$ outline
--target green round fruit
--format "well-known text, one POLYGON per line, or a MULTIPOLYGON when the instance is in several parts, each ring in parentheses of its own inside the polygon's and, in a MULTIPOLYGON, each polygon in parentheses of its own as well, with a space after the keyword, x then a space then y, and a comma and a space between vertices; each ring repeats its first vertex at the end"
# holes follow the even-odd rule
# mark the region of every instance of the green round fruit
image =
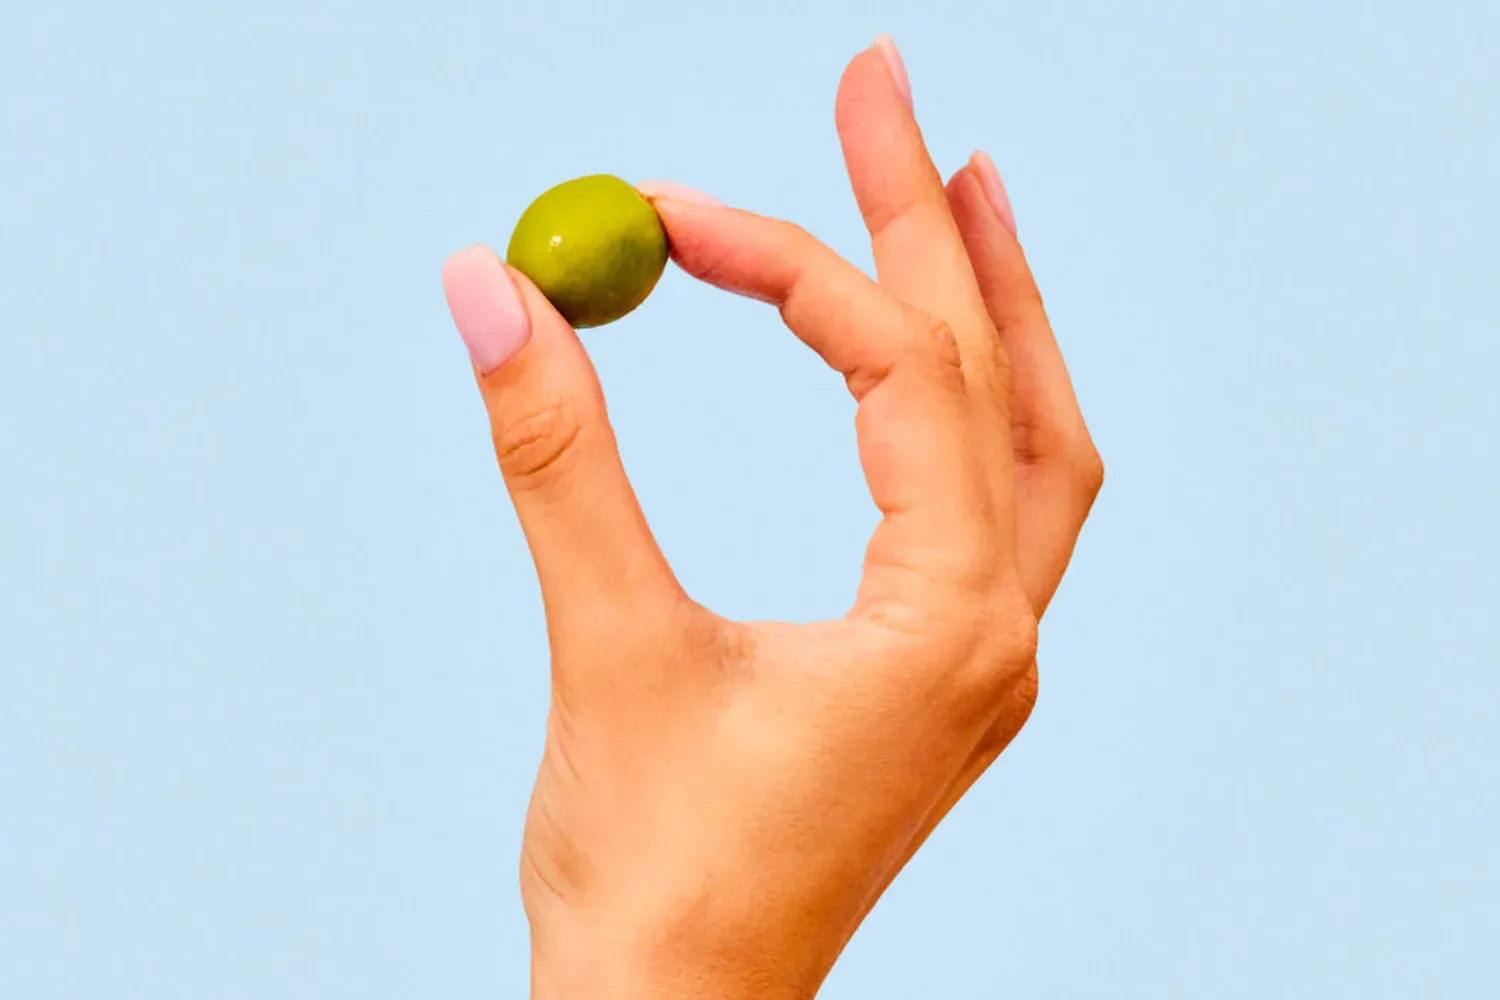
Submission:
POLYGON ((529 277, 569 322, 578 328, 599 326, 621 318, 641 304, 656 286, 668 260, 668 242, 660 220, 648 200, 626 181, 607 175, 592 175, 564 182, 544 192, 522 214, 508 244, 506 262, 529 277))

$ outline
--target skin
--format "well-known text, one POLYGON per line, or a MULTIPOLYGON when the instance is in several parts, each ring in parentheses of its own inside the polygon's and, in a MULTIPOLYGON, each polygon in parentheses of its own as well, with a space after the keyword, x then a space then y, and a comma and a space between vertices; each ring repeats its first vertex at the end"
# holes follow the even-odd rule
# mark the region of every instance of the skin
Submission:
MULTIPOLYGON (((836 118, 851 183, 873 243, 879 281, 873 281, 793 224, 668 195, 653 198, 680 268, 712 285, 774 304, 788 327, 843 376, 856 400, 859 457, 882 520, 870 541, 856 603, 842 619, 808 625, 728 621, 693 601, 679 585, 652 536, 622 466, 598 381, 577 336, 525 278, 507 271, 525 309, 525 342, 493 368, 475 363, 502 471, 533 554, 545 603, 552 653, 552 698, 545 749, 528 815, 520 874, 533 936, 533 998, 756 999, 811 998, 869 909, 942 818, 1019 732, 1035 705, 1037 626, 1058 586, 1104 475, 1006 206, 997 206, 979 157, 942 183, 915 123, 903 76, 878 45, 852 59, 839 86, 836 118)), ((453 258, 444 279, 461 330, 481 322, 481 284, 501 273, 499 260, 472 249, 453 258)))

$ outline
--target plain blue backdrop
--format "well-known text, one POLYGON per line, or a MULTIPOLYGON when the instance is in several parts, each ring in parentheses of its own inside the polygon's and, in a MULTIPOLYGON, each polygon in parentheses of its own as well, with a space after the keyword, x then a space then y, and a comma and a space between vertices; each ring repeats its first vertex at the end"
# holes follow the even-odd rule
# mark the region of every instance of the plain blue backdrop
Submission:
MULTIPOLYGON (((844 60, 886 31, 902 45, 929 144, 945 172, 982 147, 999 163, 1110 478, 1043 633, 1042 701, 1029 728, 893 887, 828 982, 827 998, 1475 998, 1500 996, 1500 642, 1495 295, 1500 264, 1500 12, 1491 2, 1147 2, 480 2, 8 3, 0 11, 0 992, 13 1000, 393 1000, 524 995, 528 958, 515 861, 546 701, 545 634, 533 573, 490 453, 482 410, 437 282, 444 255, 477 239, 502 245, 522 207, 545 186, 587 172, 666 178, 802 223, 865 267, 870 257, 839 160, 831 103, 844 60)), ((764 308, 671 274, 638 314, 588 336, 645 509, 692 594, 730 616, 814 619, 845 610, 874 514, 860 480, 846 391, 764 308)))

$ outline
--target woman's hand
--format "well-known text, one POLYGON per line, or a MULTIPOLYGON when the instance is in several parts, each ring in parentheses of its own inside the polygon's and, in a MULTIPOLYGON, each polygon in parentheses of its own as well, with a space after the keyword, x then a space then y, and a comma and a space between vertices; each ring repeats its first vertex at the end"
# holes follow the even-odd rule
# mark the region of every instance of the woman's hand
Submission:
POLYGON ((534 286, 483 247, 456 254, 443 275, 454 318, 472 353, 503 473, 536 561, 551 635, 553 683, 547 742, 527 822, 522 865, 523 896, 533 929, 533 995, 542 998, 810 998, 865 914, 925 837, 1023 726, 1036 699, 1036 625, 1059 583, 1103 475, 1018 242, 1004 190, 988 159, 979 154, 944 186, 922 143, 896 51, 885 40, 853 59, 840 86, 837 118, 852 185, 874 243, 878 284, 794 225, 724 207, 672 185, 646 185, 667 228, 678 265, 711 284, 775 304, 790 329, 843 375, 856 400, 860 459, 882 520, 870 543, 855 605, 843 619, 811 625, 727 622, 684 594, 653 539, 621 464, 598 382, 580 341, 534 286))

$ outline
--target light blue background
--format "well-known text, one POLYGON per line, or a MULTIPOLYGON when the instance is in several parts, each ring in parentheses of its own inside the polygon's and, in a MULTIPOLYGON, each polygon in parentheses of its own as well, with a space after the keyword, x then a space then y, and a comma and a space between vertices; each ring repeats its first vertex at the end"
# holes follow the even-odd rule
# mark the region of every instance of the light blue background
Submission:
MULTIPOLYGON (((1500 585, 1496 585, 1497 271, 1500 267, 1500 14, 1491 3, 1146 2, 480 2, 14 3, 0 13, 0 992, 14 1000, 515 997, 526 989, 526 932, 515 886, 519 831, 544 719, 546 646, 532 571, 489 451, 482 411, 437 283, 444 255, 476 239, 502 244, 525 202, 558 179, 596 171, 685 181, 738 205, 797 219, 863 265, 869 260, 832 131, 832 95, 845 59, 885 30, 902 43, 929 143, 946 171, 981 146, 999 162, 1110 477, 1071 574, 1045 626, 1042 701, 1029 729, 893 888, 828 982, 827 998, 1475 998, 1500 996, 1500 585)), ((811 619, 846 608, 873 515, 860 482, 844 388, 758 304, 730 299, 673 273, 639 314, 588 336, 643 503, 690 591, 724 614, 811 619)))

